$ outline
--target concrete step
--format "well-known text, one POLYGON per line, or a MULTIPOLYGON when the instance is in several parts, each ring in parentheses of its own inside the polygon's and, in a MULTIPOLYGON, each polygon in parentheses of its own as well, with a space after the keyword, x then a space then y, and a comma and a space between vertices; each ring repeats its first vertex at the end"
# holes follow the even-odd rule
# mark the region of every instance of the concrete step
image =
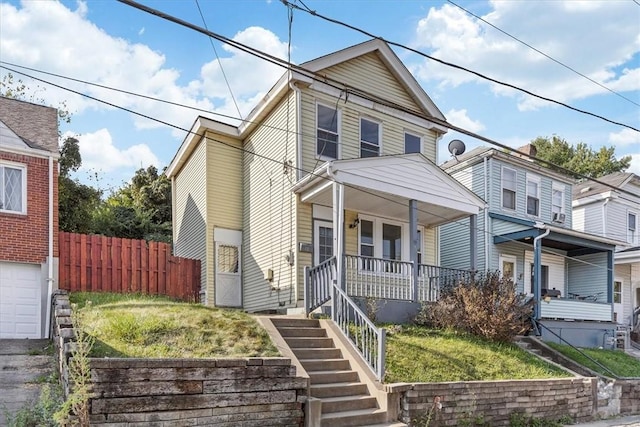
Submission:
POLYGON ((309 338, 301 337, 285 337, 284 339, 290 348, 303 348, 307 349, 312 348, 333 348, 334 344, 332 338, 324 337, 313 337, 309 338))
POLYGON ((373 397, 367 394, 362 395, 342 396, 323 398, 322 401, 322 413, 326 413, 345 412, 366 409, 377 409, 377 400, 373 397))
POLYGON ((337 383, 315 384, 310 386, 310 396, 318 398, 335 397, 344 396, 366 394, 368 391, 367 387, 364 383, 356 382, 346 382, 344 383, 337 383))
POLYGON ((274 325, 278 328, 283 327, 300 327, 319 328, 321 323, 316 319, 310 319, 294 317, 286 317, 272 317, 271 320, 274 325))
POLYGON ((358 410, 344 412, 330 413, 323 413, 321 417, 321 426, 328 427, 343 427, 366 426, 370 426, 387 422, 386 421, 386 412, 379 409, 364 409, 358 410))
POLYGON ((342 354, 340 349, 334 348, 313 348, 309 349, 303 348, 296 348, 292 350, 294 354, 299 360, 306 359, 308 360, 313 359, 335 359, 342 358, 342 354))
POLYGON ((403 423, 398 421, 399 422, 392 422, 377 424, 371 425, 367 427, 407 427, 407 424, 403 423))
POLYGON ((298 359, 307 372, 316 371, 343 370, 350 370, 350 365, 349 361, 345 359, 338 358, 336 359, 298 359))
POLYGON ((319 384, 334 383, 355 382, 359 381, 358 375, 356 371, 346 370, 332 370, 330 371, 316 371, 308 372, 310 379, 311 384, 314 385, 319 384))
POLYGON ((327 337, 326 332, 324 329, 317 327, 277 327, 279 332, 282 337, 327 337))

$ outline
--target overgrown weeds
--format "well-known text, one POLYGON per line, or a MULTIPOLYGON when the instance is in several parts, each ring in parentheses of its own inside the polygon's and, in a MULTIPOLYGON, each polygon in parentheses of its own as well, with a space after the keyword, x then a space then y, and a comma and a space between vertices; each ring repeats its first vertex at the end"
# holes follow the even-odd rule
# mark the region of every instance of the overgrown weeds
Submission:
POLYGON ((52 373, 39 379, 41 390, 37 401, 29 403, 14 414, 10 414, 5 410, 6 423, 10 427, 56 427, 59 425, 53 418, 54 413, 61 407, 63 400, 63 393, 56 374, 54 370, 52 373))

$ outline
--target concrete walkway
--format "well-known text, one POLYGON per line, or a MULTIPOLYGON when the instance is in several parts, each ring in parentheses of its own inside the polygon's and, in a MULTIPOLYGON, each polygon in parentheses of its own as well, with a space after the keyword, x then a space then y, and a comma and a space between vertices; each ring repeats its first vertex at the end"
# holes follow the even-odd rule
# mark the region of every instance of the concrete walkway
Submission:
POLYGON ((17 340, 1 339, 0 344, 0 426, 7 426, 6 413, 13 415, 26 405, 37 400, 40 392, 40 385, 42 378, 49 375, 53 368, 52 356, 42 355, 46 347, 50 344, 50 340, 17 340))
POLYGON ((630 416, 628 417, 623 417, 611 419, 579 424, 575 424, 572 426, 585 427, 640 427, 640 416, 630 416))

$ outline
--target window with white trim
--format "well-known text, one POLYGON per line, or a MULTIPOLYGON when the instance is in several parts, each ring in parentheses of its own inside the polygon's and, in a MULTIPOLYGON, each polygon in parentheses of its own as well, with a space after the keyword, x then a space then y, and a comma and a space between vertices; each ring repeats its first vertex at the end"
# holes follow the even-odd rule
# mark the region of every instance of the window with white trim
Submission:
POLYGON ((19 165, 11 163, 0 163, 0 211, 4 212, 21 213, 26 213, 26 167, 23 165, 19 165))
POLYGON ((638 226, 637 213, 629 211, 627 217, 628 242, 636 247, 639 243, 638 234, 638 226))
POLYGON ((404 149, 405 154, 414 153, 421 153, 421 137, 407 132, 406 131, 404 135, 405 151, 404 149))
POLYGON ((540 178, 532 175, 527 175, 527 186, 526 211, 528 215, 536 216, 540 216, 540 178))
POLYGON ((317 104, 316 109, 317 134, 316 149, 316 155, 323 158, 338 159, 339 132, 339 110, 321 104, 317 104))
POLYGON ((552 188, 552 205, 551 210, 552 214, 560 214, 564 213, 564 185, 557 183, 553 183, 552 188))
POLYGON ((517 174, 516 170, 504 167, 502 169, 501 183, 502 189, 502 207, 507 209, 516 210, 517 183, 517 174))
POLYGON ((362 158, 367 157, 376 157, 380 155, 380 141, 381 139, 380 124, 369 119, 361 118, 360 121, 360 135, 361 147, 360 154, 362 158))

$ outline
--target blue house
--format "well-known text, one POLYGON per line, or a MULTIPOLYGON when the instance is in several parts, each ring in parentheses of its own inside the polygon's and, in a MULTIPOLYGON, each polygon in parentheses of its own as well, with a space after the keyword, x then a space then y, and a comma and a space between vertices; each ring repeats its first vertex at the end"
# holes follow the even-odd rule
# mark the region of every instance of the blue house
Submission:
POLYGON ((561 337, 575 345, 587 347, 611 347, 615 342, 616 324, 614 320, 613 287, 614 253, 617 240, 572 230, 572 179, 529 160, 525 154, 535 155, 535 147, 528 145, 510 153, 490 148, 480 147, 447 162, 441 166, 449 174, 486 201, 487 207, 477 218, 476 266, 468 254, 475 252, 470 249, 469 228, 474 225, 468 218, 440 227, 440 262, 442 267, 483 271, 498 271, 517 285, 518 291, 535 299, 535 317, 541 325, 540 331, 544 340, 559 341, 561 337))

